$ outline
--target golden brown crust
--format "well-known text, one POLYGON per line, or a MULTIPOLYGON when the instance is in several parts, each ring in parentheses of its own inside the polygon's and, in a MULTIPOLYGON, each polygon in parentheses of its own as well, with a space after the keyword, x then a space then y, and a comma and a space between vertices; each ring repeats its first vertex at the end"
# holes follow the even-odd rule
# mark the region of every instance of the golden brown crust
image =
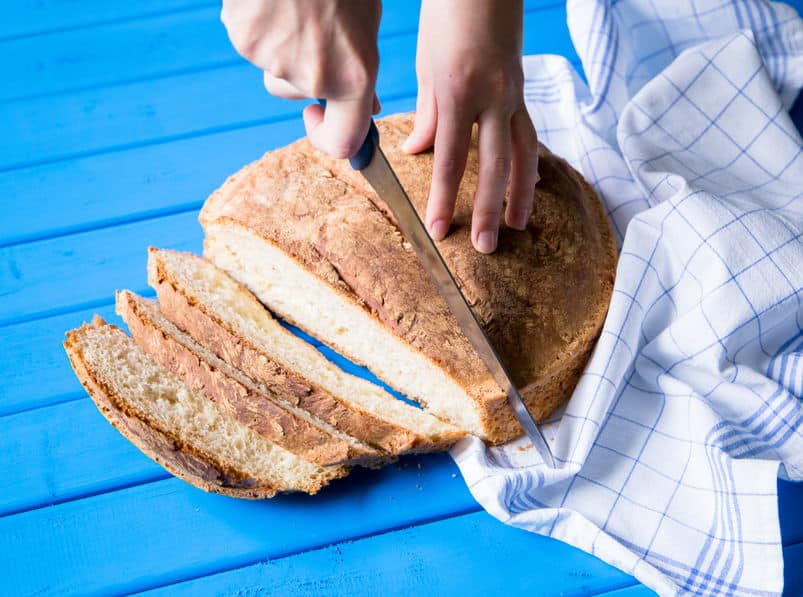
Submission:
MULTIPOLYGON (((245 227, 278 247, 441 367, 477 401, 488 441, 499 444, 521 432, 504 398, 464 336, 419 261, 386 214, 387 210, 367 185, 343 160, 329 159, 303 140, 269 154, 239 172, 210 197, 201 213, 201 225, 224 222, 245 227)), ((498 251, 492 255, 477 254, 470 244, 471 207, 477 182, 478 160, 475 137, 459 192, 451 234, 437 245, 532 411, 542 421, 570 396, 578 359, 585 359, 602 326, 612 290, 616 253, 611 227, 594 192, 566 162, 542 147, 534 210, 525 232, 501 226, 498 251)), ((400 150, 401 142, 412 129, 412 116, 400 115, 378 121, 383 149, 420 214, 424 214, 433 162, 432 152, 409 157, 400 150)))
MULTIPOLYGON (((508 367, 525 400, 540 421, 547 417, 563 402, 545 391, 544 380, 569 373, 578 355, 586 355, 602 328, 612 290, 617 254, 613 231, 594 190, 566 161, 539 146, 539 172, 541 179, 536 189, 534 209, 526 231, 522 232, 501 226, 498 251, 492 256, 481 255, 470 247, 470 227, 474 190, 477 186, 478 152, 471 150, 458 196, 454 219, 449 236, 437 245, 487 333, 508 367)), ((434 155, 430 152, 410 157, 399 148, 412 130, 412 119, 405 114, 382 119, 379 125, 384 151, 420 214, 425 212, 434 155)), ((314 152, 316 159, 336 175, 364 193, 384 214, 389 211, 360 175, 356 173, 342 160, 334 160, 319 152, 314 152)), ((428 287, 411 284, 413 288, 403 297, 395 287, 392 297, 399 302, 398 310, 422 300, 420 292, 428 287)), ((451 362, 463 363, 460 353, 473 352, 463 334, 439 336, 452 339, 456 354, 450 355, 451 362)), ((460 332, 451 318, 448 324, 452 333, 460 332)), ((435 293, 426 295, 427 302, 441 299, 435 293)), ((429 353, 435 351, 435 341, 427 343, 429 353)))
POLYGON ((242 384, 218 369, 214 365, 186 346, 167 330, 161 327, 149 314, 143 299, 127 291, 117 292, 116 310, 128 326, 132 336, 141 349, 164 368, 178 376, 188 387, 212 400, 223 413, 237 420, 273 443, 298 456, 319 465, 353 464, 360 463, 374 464, 385 459, 373 449, 362 450, 302 419, 271 398, 242 384))
MULTIPOLYGON (((126 402, 102 381, 85 359, 77 339, 89 326, 85 324, 81 328, 68 332, 64 346, 76 375, 101 413, 119 432, 149 457, 174 475, 200 489, 239 498, 260 499, 273 497, 277 492, 277 488, 256 480, 224 463, 218 462, 212 457, 194 448, 127 406, 126 402)), ((310 487, 311 493, 319 491, 319 487, 310 487)), ((102 321, 98 317, 93 325, 100 325, 102 321)))
MULTIPOLYGON (((447 449, 463 435, 459 432, 431 438, 391 423, 360 408, 355 404, 342 401, 332 394, 278 363, 246 337, 240 336, 210 310, 207 306, 173 278, 155 249, 151 249, 149 261, 149 282, 156 291, 162 313, 176 325, 184 330, 198 342, 253 379, 258 381, 293 403, 351 436, 392 454, 429 452, 447 449)), ((246 296, 251 296, 250 292, 232 279, 246 296)), ((187 258, 202 259, 194 255, 185 254, 187 258)), ((266 310, 265 317, 272 317, 266 310)), ((228 276, 223 271, 219 275, 228 276)))

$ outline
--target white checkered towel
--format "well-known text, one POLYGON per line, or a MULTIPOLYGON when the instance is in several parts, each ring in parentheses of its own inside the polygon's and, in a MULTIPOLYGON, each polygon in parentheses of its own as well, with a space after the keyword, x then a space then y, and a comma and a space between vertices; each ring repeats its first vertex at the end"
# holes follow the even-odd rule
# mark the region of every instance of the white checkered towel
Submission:
POLYGON ((452 452, 475 498, 494 516, 509 524, 563 540, 631 574, 661 594, 759 595, 780 593, 783 579, 776 490, 777 475, 803 481, 803 144, 787 113, 803 82, 803 24, 793 8, 760 0, 570 0, 568 26, 588 77, 588 88, 561 56, 537 56, 525 58, 526 98, 541 139, 580 170, 602 195, 622 249, 610 311, 595 352, 565 412, 545 427, 560 468, 550 471, 524 441, 488 450, 476 439, 463 440, 452 452))

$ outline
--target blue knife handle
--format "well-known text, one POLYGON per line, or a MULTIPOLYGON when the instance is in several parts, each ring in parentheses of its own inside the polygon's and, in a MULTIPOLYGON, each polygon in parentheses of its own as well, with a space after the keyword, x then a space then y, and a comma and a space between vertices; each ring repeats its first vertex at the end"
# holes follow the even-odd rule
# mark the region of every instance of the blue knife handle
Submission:
MULTIPOLYGON (((349 162, 353 169, 358 171, 363 169, 368 166, 374 154, 375 149, 379 142, 379 132, 372 117, 370 124, 369 130, 363 143, 355 155, 349 158, 349 162)), ((318 99, 319 104, 326 109, 326 99, 318 99)))

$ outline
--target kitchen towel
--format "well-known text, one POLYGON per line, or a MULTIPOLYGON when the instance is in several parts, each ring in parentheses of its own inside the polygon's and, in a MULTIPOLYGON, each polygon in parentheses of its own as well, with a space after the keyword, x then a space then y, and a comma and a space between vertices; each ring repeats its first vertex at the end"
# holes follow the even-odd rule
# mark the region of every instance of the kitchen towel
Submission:
POLYGON ((564 57, 525 57, 525 99, 541 140, 579 169, 600 193, 616 231, 621 253, 610 310, 595 351, 567 407, 544 427, 559 466, 547 469, 525 439, 492 449, 469 437, 451 452, 474 496, 488 512, 508 524, 563 540, 629 573, 660 594, 771 595, 782 591, 783 566, 777 505, 777 477, 803 481, 803 161, 801 139, 787 113, 803 82, 803 23, 792 7, 760 0, 572 0, 567 7, 569 29, 587 77, 587 86, 564 57))

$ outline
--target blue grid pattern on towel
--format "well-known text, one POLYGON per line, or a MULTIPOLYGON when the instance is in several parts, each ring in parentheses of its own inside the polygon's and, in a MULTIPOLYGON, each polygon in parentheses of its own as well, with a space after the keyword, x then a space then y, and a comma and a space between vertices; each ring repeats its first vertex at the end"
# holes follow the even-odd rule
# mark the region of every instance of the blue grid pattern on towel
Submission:
POLYGON ((777 515, 776 476, 803 480, 803 144, 787 113, 803 82, 803 23, 790 7, 761 0, 679 2, 576 0, 569 3, 569 27, 589 81, 587 88, 563 58, 533 56, 525 60, 525 96, 541 140, 583 172, 603 198, 621 247, 616 284, 607 320, 590 362, 567 408, 545 427, 560 469, 547 470, 523 440, 486 450, 478 440, 466 440, 452 451, 475 496, 493 515, 513 525, 562 539, 627 571, 662 594, 773 595, 781 592, 782 560, 777 515))

